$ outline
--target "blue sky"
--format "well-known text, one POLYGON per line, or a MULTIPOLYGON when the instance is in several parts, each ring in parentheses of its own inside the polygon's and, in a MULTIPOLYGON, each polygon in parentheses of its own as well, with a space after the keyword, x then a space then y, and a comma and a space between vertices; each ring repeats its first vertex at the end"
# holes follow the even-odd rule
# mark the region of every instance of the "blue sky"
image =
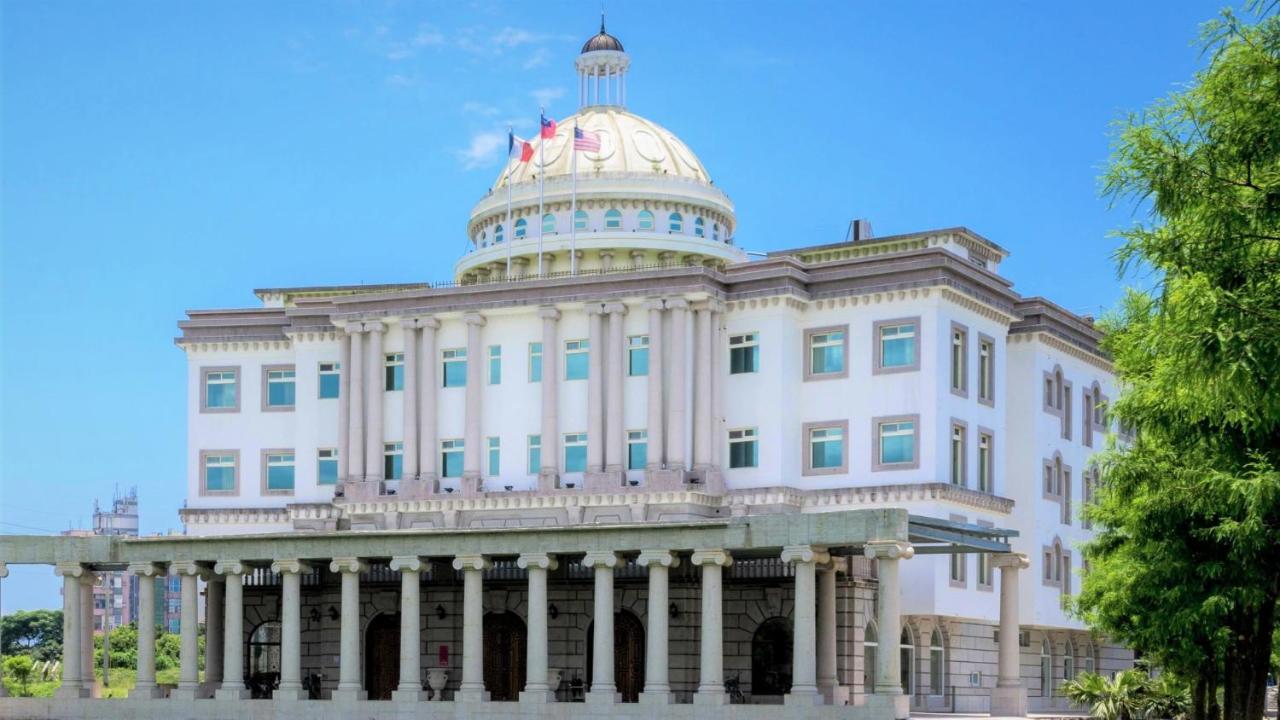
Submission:
MULTIPOLYGON (((572 58, 598 24, 599 3, 218 2, 167 4, 81 0, 73 3, 5 2, 0 7, 2 50, 0 372, 0 533, 49 533, 89 523, 94 497, 108 501, 115 487, 139 487, 144 533, 176 528, 185 490, 185 359, 171 341, 185 309, 251 305, 253 287, 444 280, 463 248, 467 213, 496 177, 508 122, 531 135, 541 101, 559 118, 576 109, 572 58)), ((686 140, 738 207, 738 244, 758 251, 838 241, 853 217, 868 217, 881 235, 964 224, 1013 252, 1003 268, 1023 295, 1043 294, 1078 312, 1100 312, 1119 297, 1108 232, 1134 220, 1128 208, 1109 210, 1097 191, 1112 121, 1185 83, 1203 61, 1194 42, 1198 24, 1214 16, 1221 4, 1202 1, 1041 3, 1037 2, 607 2, 609 28, 630 51, 629 106, 686 140)), ((53 573, 42 568, 14 568, 3 592, 5 610, 59 605, 53 573)))

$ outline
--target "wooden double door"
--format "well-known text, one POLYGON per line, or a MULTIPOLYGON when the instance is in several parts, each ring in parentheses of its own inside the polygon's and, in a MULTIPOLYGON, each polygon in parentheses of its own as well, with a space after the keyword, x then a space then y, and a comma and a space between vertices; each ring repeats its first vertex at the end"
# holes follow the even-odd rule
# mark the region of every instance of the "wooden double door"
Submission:
POLYGON ((491 701, 516 701, 526 682, 527 662, 527 629, 525 623, 513 612, 485 614, 483 622, 484 658, 484 682, 491 701))
MULTIPOLYGON (((614 665, 616 689, 623 702, 637 702, 644 685, 645 633, 643 626, 639 619, 630 612, 623 610, 614 614, 614 665)), ((594 638, 594 622, 588 631, 587 644, 587 682, 589 687, 592 681, 594 638)))
POLYGON ((365 689, 370 700, 389 700, 398 683, 399 672, 400 618, 399 614, 380 614, 371 621, 366 630, 365 653, 365 689))

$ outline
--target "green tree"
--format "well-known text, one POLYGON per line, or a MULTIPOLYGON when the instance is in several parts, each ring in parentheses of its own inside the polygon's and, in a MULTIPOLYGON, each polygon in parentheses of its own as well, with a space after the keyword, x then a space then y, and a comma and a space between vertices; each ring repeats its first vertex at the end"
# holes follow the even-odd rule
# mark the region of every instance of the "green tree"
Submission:
POLYGON ((21 687, 21 693, 26 694, 27 685, 33 672, 34 662, 30 655, 15 655, 4 660, 4 674, 17 680, 21 687))
POLYGON ((17 611, 0 618, 0 655, 30 655, 37 661, 57 659, 61 654, 63 623, 62 611, 57 610, 17 611))
POLYGON ((1134 435, 1131 443, 1115 447, 1102 459, 1103 479, 1095 504, 1085 511, 1101 529, 1084 551, 1089 565, 1076 606, 1087 621, 1179 675, 1194 679, 1192 717, 1210 717, 1219 682, 1223 689, 1223 714, 1230 720, 1261 719, 1280 585, 1280 23, 1273 2, 1249 25, 1229 12, 1205 27, 1203 37, 1208 63, 1189 86, 1122 123, 1104 188, 1114 201, 1131 202, 1149 218, 1119 233, 1123 241, 1118 257, 1123 272, 1144 270, 1154 282, 1149 290, 1130 290, 1103 326, 1123 391, 1109 411, 1134 435))

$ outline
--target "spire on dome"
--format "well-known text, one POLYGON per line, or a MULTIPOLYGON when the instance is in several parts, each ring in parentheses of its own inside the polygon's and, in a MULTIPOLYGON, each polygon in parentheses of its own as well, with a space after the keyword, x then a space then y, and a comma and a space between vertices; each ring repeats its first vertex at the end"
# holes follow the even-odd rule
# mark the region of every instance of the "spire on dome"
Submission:
POLYGON ((625 75, 629 67, 629 59, 620 40, 606 31, 605 15, 602 9, 600 31, 585 42, 575 64, 579 78, 580 107, 595 105, 625 105, 626 87, 625 75))

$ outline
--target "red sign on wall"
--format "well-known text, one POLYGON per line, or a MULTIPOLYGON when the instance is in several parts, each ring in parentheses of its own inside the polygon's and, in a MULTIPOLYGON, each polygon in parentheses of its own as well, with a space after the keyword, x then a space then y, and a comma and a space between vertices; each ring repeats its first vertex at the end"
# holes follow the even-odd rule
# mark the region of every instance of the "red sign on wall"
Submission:
POLYGON ((447 645, 442 644, 439 648, 438 657, 438 662, 439 666, 444 667, 448 666, 449 662, 449 650, 447 645))

